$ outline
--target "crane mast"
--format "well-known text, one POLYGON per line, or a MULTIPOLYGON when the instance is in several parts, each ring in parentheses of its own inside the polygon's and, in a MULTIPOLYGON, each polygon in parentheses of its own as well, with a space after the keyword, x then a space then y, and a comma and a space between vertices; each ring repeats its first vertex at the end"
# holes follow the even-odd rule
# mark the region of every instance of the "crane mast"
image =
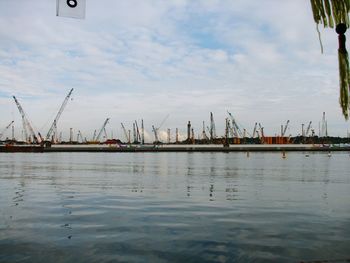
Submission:
POLYGON ((260 135, 262 136, 260 138, 262 143, 264 143, 265 140, 264 131, 263 132, 264 127, 262 127, 262 126, 259 122, 260 135))
POLYGON ((310 121, 306 130, 305 136, 308 136, 309 133, 311 128, 312 121, 310 121))
POLYGON ((96 130, 95 128, 93 135, 92 141, 95 141, 97 131, 96 130))
POLYGON ((255 137, 257 130, 257 123, 255 123, 252 135, 252 138, 256 138, 255 137))
POLYGON ((109 118, 107 118, 101 128, 96 138, 96 141, 100 141, 99 140, 103 132, 105 132, 106 135, 106 133, 105 128, 109 121, 109 118))
POLYGON ((1 139, 3 135, 7 130, 8 129, 9 129, 14 122, 15 121, 11 121, 10 124, 9 124, 1 131, 0 135, 0 139, 1 139))
POLYGON ((154 133, 155 137, 155 143, 159 143, 160 141, 159 142, 158 132, 159 130, 168 118, 169 117, 169 113, 162 121, 160 125, 156 129, 154 125, 152 125, 152 129, 154 133))
POLYGON ((208 137, 205 130, 205 122, 203 121, 202 135, 202 139, 204 140, 208 140, 208 137))
POLYGON ((158 135, 158 129, 155 128, 153 124, 152 127, 152 129, 154 133, 155 139, 155 143, 158 143, 159 142, 158 135))
POLYGON ((46 136, 46 140, 50 140, 50 138, 53 132, 54 132, 54 136, 56 136, 57 130, 57 123, 65 107, 66 106, 69 99, 73 91, 73 88, 72 88, 64 100, 53 122, 46 136))
POLYGON ((210 112, 210 131, 209 129, 210 136, 210 140, 212 140, 216 138, 216 132, 214 119, 213 114, 214 113, 210 112))
POLYGON ((227 111, 231 119, 232 123, 232 127, 234 131, 234 132, 236 135, 236 137, 242 137, 240 138, 244 137, 243 133, 239 127, 236 121, 230 112, 227 111))
POLYGON ((136 141, 138 144, 141 140, 141 137, 139 127, 137 122, 135 119, 135 123, 136 135, 136 139, 137 137, 136 141))
POLYGON ((227 119, 226 122, 226 127, 227 125, 226 129, 228 130, 228 134, 232 134, 231 135, 232 138, 237 137, 238 137, 237 131, 235 130, 233 126, 231 126, 231 123, 229 119, 227 119))
POLYGON ((284 137, 288 127, 288 125, 290 121, 288 119, 285 125, 282 133, 281 136, 284 137))
POLYGON ((129 144, 130 142, 130 140, 127 132, 123 123, 121 123, 122 128, 126 139, 128 142, 129 144))
POLYGON ((40 137, 38 138, 35 133, 34 130, 31 125, 22 107, 14 95, 13 97, 14 99, 18 109, 22 117, 23 128, 25 133, 26 140, 27 142, 29 141, 27 127, 29 130, 29 132, 31 136, 32 136, 35 143, 40 143, 41 141, 40 137))
POLYGON ((141 123, 141 144, 144 144, 144 123, 142 118, 141 123))

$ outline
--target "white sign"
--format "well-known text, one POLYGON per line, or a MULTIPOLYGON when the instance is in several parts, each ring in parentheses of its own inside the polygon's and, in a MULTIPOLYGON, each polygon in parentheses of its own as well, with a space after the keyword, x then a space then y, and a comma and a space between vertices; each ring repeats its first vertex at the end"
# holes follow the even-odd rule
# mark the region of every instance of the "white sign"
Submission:
POLYGON ((69 17, 74 18, 78 18, 82 19, 85 18, 85 10, 86 0, 57 0, 57 16, 69 17))

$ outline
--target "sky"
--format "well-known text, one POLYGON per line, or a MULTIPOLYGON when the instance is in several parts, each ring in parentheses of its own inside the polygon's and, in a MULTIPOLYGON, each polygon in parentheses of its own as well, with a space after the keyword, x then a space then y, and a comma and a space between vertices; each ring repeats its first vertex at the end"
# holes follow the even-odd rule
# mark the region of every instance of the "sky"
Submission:
POLYGON ((333 136, 346 136, 350 126, 343 118, 339 104, 339 85, 337 51, 338 45, 337 35, 333 29, 320 28, 324 51, 322 55, 309 0, 266 0, 262 1, 228 0, 86 0, 86 19, 56 17, 56 0, 0 0, 0 131, 14 119, 17 138, 21 136, 22 127, 19 113, 11 96, 16 96, 36 131, 46 134, 69 89, 74 88, 72 98, 68 103, 58 123, 58 129, 67 139, 71 127, 75 133, 79 130, 90 140, 95 129, 99 130, 107 117, 111 119, 106 128, 108 135, 126 140, 119 124, 123 122, 127 129, 132 129, 132 122, 144 120, 148 140, 152 142, 152 125, 158 128, 166 117, 160 129, 161 138, 165 139, 166 129, 170 128, 173 140, 176 127, 184 137, 186 133, 187 122, 191 120, 196 136, 201 133, 203 120, 209 126, 210 112, 214 113, 217 135, 223 135, 227 111, 231 112, 239 124, 251 134, 255 122, 261 123, 267 137, 280 133, 281 126, 290 120, 287 134, 297 135, 301 133, 301 126, 311 121, 316 133, 324 111, 327 117, 329 134, 333 136))

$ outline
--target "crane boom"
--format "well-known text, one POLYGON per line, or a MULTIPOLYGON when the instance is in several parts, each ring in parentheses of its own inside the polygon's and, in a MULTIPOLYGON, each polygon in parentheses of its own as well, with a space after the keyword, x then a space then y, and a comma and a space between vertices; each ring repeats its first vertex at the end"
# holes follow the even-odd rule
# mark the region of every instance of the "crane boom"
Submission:
POLYGON ((168 118, 170 114, 168 114, 163 120, 159 126, 158 126, 157 130, 159 130, 168 118))
POLYGON ((243 134, 243 133, 238 125, 236 121, 230 112, 227 111, 231 119, 232 123, 232 127, 234 130, 237 138, 238 137, 242 137, 240 138, 244 137, 243 134))
POLYGON ((157 128, 153 125, 152 124, 152 129, 154 133, 155 137, 155 143, 159 143, 160 141, 159 142, 158 132, 159 130, 168 118, 169 117, 169 113, 168 115, 165 116, 167 117, 165 117, 157 128))
POLYGON ((158 135, 158 129, 155 128, 153 124, 152 127, 152 129, 154 133, 155 138, 155 142, 158 143, 159 142, 158 135))
POLYGON ((66 106, 69 99, 73 91, 73 88, 72 88, 64 100, 53 122, 46 136, 46 140, 50 140, 50 138, 54 130, 57 129, 57 123, 65 107, 66 106))
POLYGON ((264 129, 264 127, 262 127, 261 123, 257 124, 259 125, 260 133, 260 139, 263 144, 265 140, 264 132, 263 128, 264 129))
POLYGON ((257 123, 255 123, 253 131, 252 138, 256 138, 255 137, 257 130, 257 123))
POLYGON ((129 143, 129 137, 127 132, 123 123, 121 123, 122 128, 126 139, 129 143))
POLYGON ((281 136, 284 137, 288 127, 288 125, 290 121, 288 119, 285 125, 282 133, 281 136))
POLYGON ((306 136, 308 136, 309 132, 311 128, 312 121, 310 121, 307 128, 305 135, 306 136))
POLYGON ((100 141, 99 140, 102 134, 105 130, 105 128, 109 121, 109 118, 107 118, 101 128, 96 138, 96 141, 100 141))
POLYGON ((28 127, 31 136, 33 136, 33 139, 35 143, 40 143, 41 141, 41 139, 37 137, 24 111, 22 107, 14 95, 13 97, 14 99, 18 109, 22 117, 23 126, 26 136, 26 140, 28 139, 27 136, 27 129, 28 127))
POLYGON ((144 123, 142 118, 141 123, 141 144, 144 144, 144 123))
POLYGON ((205 123, 203 120, 203 126, 202 135, 202 139, 207 140, 209 139, 206 133, 205 128, 205 123))
POLYGON ((7 130, 8 129, 9 129, 14 122, 15 121, 11 121, 10 124, 9 124, 1 131, 0 135, 0 139, 1 139, 3 135, 7 130))
POLYGON ((136 134, 136 139, 137 137, 136 141, 138 142, 141 141, 141 137, 138 125, 137 121, 135 120, 136 134))
POLYGON ((210 136, 210 140, 212 140, 216 138, 216 132, 214 119, 213 114, 214 113, 210 112, 210 132, 209 130, 210 136))

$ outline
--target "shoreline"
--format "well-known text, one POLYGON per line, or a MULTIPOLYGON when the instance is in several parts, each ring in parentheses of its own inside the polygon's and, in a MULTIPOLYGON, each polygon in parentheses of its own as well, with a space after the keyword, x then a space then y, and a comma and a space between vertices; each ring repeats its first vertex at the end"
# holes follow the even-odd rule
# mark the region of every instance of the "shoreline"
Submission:
POLYGON ((307 152, 342 151, 350 151, 350 145, 340 146, 331 145, 327 146, 307 144, 302 144, 298 145, 290 144, 248 145, 229 145, 227 148, 222 145, 193 145, 189 144, 187 145, 53 145, 50 147, 46 147, 35 145, 14 145, 0 146, 0 152, 39 152, 43 153, 58 152, 133 152, 279 152, 283 151, 288 152, 294 151, 295 152, 302 152, 309 151, 307 152))

